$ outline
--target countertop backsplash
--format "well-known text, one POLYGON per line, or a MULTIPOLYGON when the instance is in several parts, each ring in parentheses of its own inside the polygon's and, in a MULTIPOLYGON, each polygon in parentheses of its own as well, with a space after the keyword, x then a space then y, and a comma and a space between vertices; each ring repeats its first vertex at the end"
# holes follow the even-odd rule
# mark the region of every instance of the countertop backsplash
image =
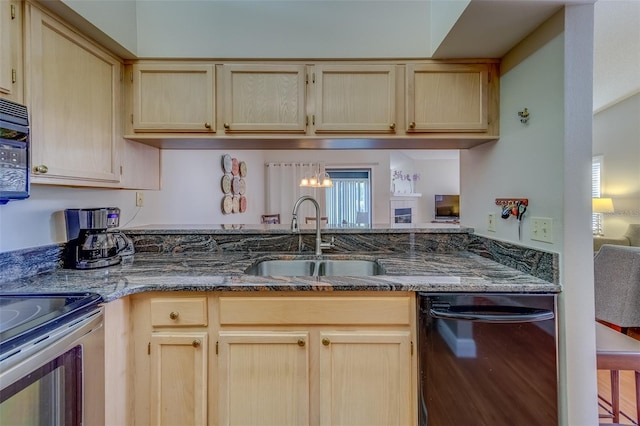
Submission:
MULTIPOLYGON (((323 242, 333 240, 334 248, 326 251, 327 254, 364 253, 375 252, 378 256, 382 254, 417 253, 447 254, 467 251, 529 275, 559 285, 558 254, 491 239, 473 234, 473 229, 460 226, 428 226, 422 227, 410 226, 402 227, 381 225, 368 228, 336 228, 322 229, 323 242)), ((302 229, 300 235, 291 233, 287 225, 247 225, 230 228, 192 225, 176 226, 155 226, 121 230, 134 240, 135 252, 147 255, 189 252, 201 254, 208 253, 264 253, 275 252, 298 253, 300 237, 303 244, 303 253, 307 254, 313 251, 316 230, 310 227, 302 229)), ((65 244, 60 244, 0 253, 0 283, 7 282, 62 268, 62 256, 65 244)))

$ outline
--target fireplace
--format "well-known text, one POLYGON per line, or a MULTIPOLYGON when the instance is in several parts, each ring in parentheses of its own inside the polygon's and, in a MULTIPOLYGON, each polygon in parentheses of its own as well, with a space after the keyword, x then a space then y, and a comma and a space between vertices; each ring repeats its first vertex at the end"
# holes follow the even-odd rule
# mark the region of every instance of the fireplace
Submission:
POLYGON ((392 196, 390 199, 390 209, 389 207, 390 224, 410 224, 420 221, 419 199, 421 195, 419 194, 413 194, 410 196, 392 196))
POLYGON ((398 208, 394 209, 394 222, 397 223, 412 223, 412 208, 408 207, 410 208, 398 208))

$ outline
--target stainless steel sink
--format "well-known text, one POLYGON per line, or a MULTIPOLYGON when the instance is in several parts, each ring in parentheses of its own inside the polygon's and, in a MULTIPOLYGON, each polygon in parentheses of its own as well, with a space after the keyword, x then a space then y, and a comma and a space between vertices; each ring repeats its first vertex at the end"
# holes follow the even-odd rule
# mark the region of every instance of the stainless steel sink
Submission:
POLYGON ((306 260, 295 259, 291 260, 267 260, 261 261, 249 267, 245 272, 247 274, 261 276, 371 276, 384 274, 384 270, 375 260, 340 260, 334 259, 306 260))
POLYGON ((323 276, 371 276, 384 274, 384 270, 376 261, 364 260, 323 260, 318 263, 319 270, 318 275, 323 276))
POLYGON ((249 267, 245 272, 247 274, 261 276, 313 276, 316 261, 312 260, 266 260, 257 263, 249 267))

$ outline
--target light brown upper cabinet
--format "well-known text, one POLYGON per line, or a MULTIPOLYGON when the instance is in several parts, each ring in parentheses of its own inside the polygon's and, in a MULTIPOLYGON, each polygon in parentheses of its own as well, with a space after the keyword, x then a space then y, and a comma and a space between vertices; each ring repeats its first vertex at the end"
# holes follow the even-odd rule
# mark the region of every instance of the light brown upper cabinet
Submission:
POLYGON ((22 5, 20 1, 16 0, 0 1, 0 96, 18 103, 23 103, 22 60, 22 5))
POLYGON ((27 2, 25 9, 25 60, 26 97, 31 116, 31 128, 33 183, 40 183, 66 185, 119 187, 121 170, 120 156, 122 147, 121 128, 121 64, 119 60, 50 15, 27 2))
POLYGON ((485 132, 488 128, 488 90, 489 80, 488 65, 484 64, 408 64, 406 70, 407 98, 407 108, 406 112, 407 132, 485 132))
POLYGON ((396 65, 316 65, 314 74, 315 92, 315 111, 313 115, 313 124, 316 133, 330 132, 337 133, 357 132, 362 133, 374 132, 379 133, 395 133, 396 125, 396 65))
POLYGON ((180 63, 162 64, 146 64, 134 64, 132 68, 133 108, 132 120, 134 132, 155 132, 215 132, 215 68, 213 64, 180 63))
POLYGON ((362 146, 357 140, 367 140, 367 146, 448 149, 465 149, 499 138, 499 61, 490 59, 460 59, 455 62, 435 60, 413 61, 395 61, 365 60, 357 61, 317 60, 306 62, 267 60, 223 64, 212 61, 169 61, 157 60, 136 62, 132 83, 127 79, 125 86, 128 97, 127 108, 133 109, 133 115, 127 112, 126 133, 128 139, 163 148, 200 148, 240 144, 246 148, 264 149, 265 145, 284 149, 341 147, 348 148, 362 146), (184 82, 185 76, 171 74, 187 72, 189 64, 203 68, 215 66, 215 76, 193 85, 184 82), (208 112, 208 105, 217 106, 217 111, 208 112), (212 80, 216 84, 213 91, 207 87, 212 80), (183 122, 199 116, 187 125, 183 122))
POLYGON ((306 129, 306 70, 304 65, 230 64, 221 66, 222 74, 223 110, 221 116, 225 132, 229 133, 238 132, 267 132, 304 133, 306 129))

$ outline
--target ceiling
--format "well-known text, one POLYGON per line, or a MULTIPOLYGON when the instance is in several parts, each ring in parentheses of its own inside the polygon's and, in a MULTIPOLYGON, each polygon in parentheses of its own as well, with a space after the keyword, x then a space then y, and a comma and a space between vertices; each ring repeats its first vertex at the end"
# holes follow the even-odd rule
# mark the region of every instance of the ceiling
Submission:
POLYGON ((566 1, 496 0, 472 0, 439 46, 434 50, 433 57, 438 58, 461 58, 476 57, 501 58, 515 45, 562 8, 566 1))

